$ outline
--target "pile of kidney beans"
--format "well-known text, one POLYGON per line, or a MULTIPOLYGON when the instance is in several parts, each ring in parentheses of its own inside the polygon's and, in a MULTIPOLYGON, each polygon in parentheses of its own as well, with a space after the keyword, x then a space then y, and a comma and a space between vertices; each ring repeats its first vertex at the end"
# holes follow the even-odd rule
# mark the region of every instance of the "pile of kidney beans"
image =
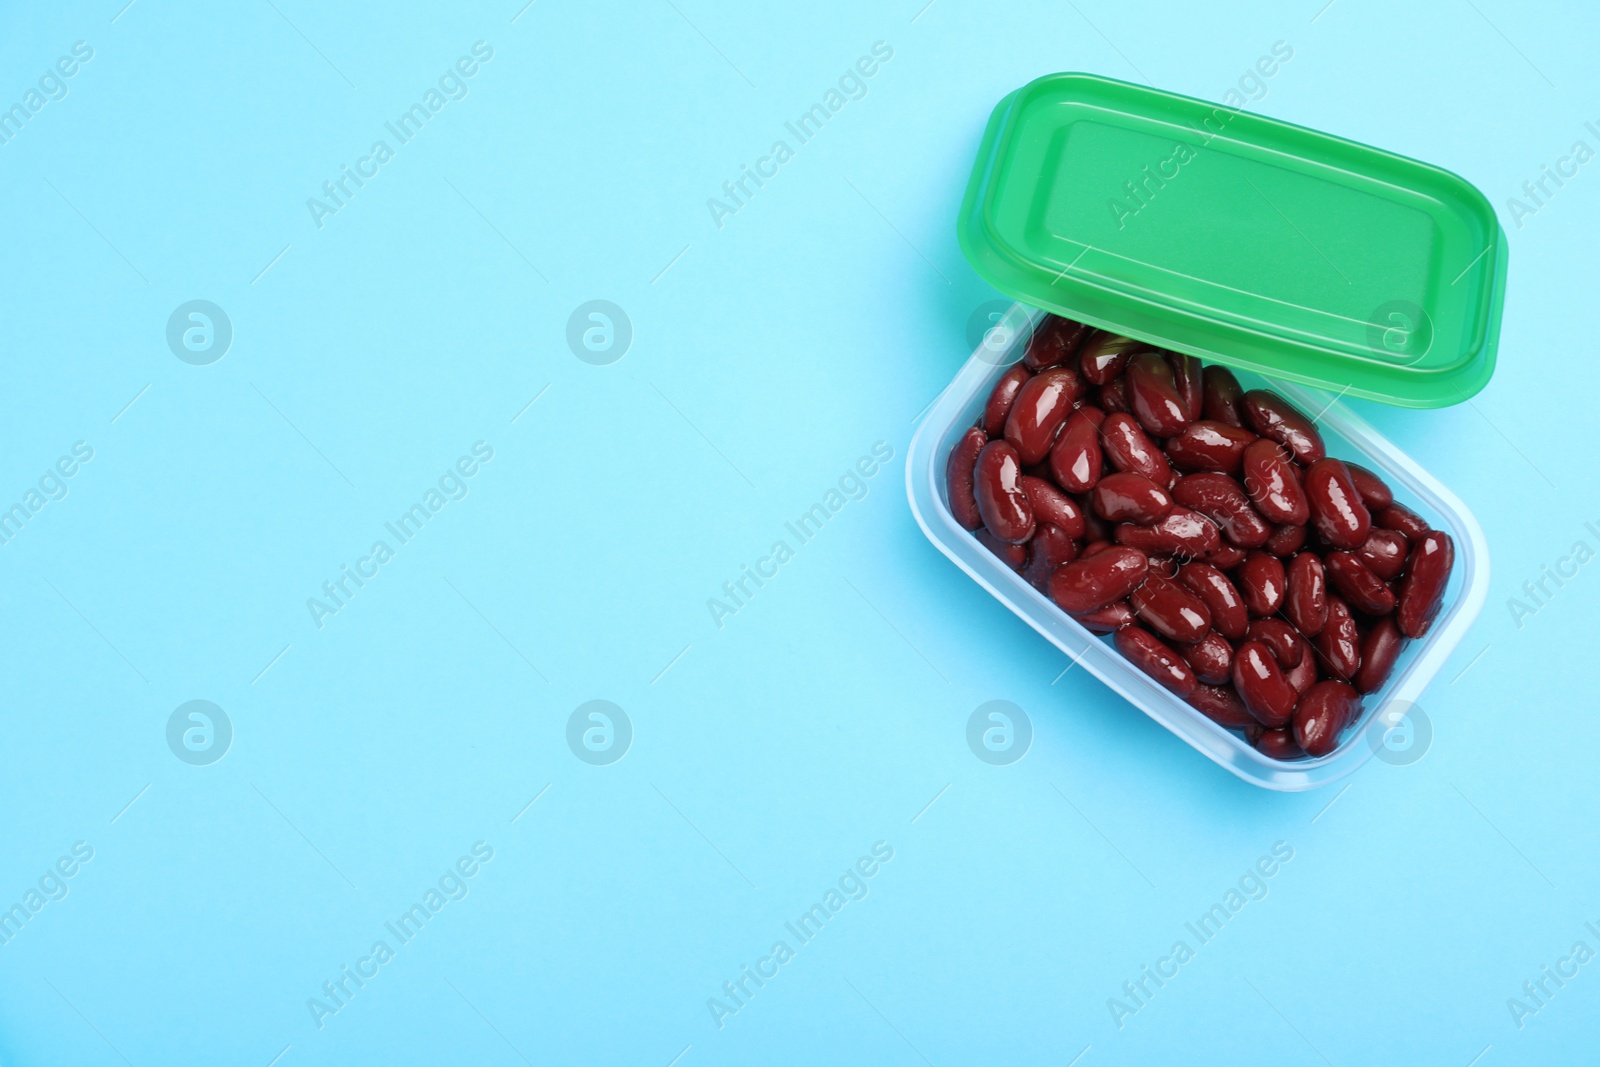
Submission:
POLYGON ((999 378, 979 422, 953 447, 947 469, 952 514, 976 538, 1089 630, 1110 634, 1123 656, 1220 725, 1241 729, 1260 751, 1281 760, 1324 755, 1336 749, 1342 730, 1361 716, 1361 695, 1377 690, 1390 674, 1405 640, 1425 635, 1439 610, 1455 556, 1452 540, 1397 502, 1383 480, 1360 466, 1328 457, 1314 422, 1271 390, 1244 391, 1228 369, 1049 315, 1029 340, 1024 359, 999 378))

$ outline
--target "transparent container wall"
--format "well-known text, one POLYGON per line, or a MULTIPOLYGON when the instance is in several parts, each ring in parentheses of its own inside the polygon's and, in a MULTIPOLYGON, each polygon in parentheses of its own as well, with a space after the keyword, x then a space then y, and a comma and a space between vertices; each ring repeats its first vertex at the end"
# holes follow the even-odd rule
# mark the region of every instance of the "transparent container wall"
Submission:
POLYGON ((1488 580, 1487 547, 1477 522, 1456 497, 1360 418, 1324 393, 1244 373, 1238 375, 1243 388, 1271 387, 1315 419, 1331 456, 1356 461, 1384 477, 1398 500, 1455 540, 1456 562, 1438 618, 1424 638, 1407 642, 1389 680, 1381 689, 1364 697, 1362 717, 1345 731, 1338 749, 1324 757, 1290 762, 1272 760, 1255 749, 1240 732, 1221 727, 1150 678, 1118 653, 1108 637, 1090 633, 975 540, 950 514, 945 473, 949 452, 963 433, 976 422, 996 379, 1021 357, 1027 335, 1041 313, 1016 304, 995 327, 929 411, 912 439, 907 462, 908 495, 917 521, 932 542, 959 567, 1069 657, 1208 757, 1247 781, 1274 790, 1303 790, 1325 785, 1352 772, 1374 755, 1397 714, 1416 702, 1442 668, 1485 602, 1488 580))

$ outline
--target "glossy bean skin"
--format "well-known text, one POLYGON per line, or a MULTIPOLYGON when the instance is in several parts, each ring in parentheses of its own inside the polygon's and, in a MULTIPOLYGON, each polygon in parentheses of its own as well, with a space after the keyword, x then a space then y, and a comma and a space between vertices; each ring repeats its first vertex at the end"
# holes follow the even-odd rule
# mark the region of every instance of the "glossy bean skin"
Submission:
POLYGON ((1340 551, 1329 553, 1326 559, 1326 568, 1330 584, 1351 607, 1367 615, 1382 616, 1394 610, 1396 603, 1395 593, 1353 553, 1340 551))
POLYGON ((1170 351, 1164 354, 1171 371, 1175 388, 1187 420, 1192 422, 1201 418, 1203 410, 1203 365, 1198 358, 1185 354, 1170 351))
POLYGON ((1268 390, 1252 390, 1243 395, 1240 405, 1248 425, 1260 435, 1284 445, 1300 464, 1310 464, 1326 456, 1325 446, 1314 424, 1284 398, 1268 390))
POLYGON ((1396 619, 1402 634, 1417 639, 1427 633, 1439 611, 1454 559, 1454 548, 1452 538, 1440 531, 1430 531, 1413 544, 1406 574, 1401 583, 1396 619))
POLYGON ((1132 624, 1116 631, 1114 642, 1119 652, 1136 666, 1182 699, 1191 696, 1198 683, 1192 670, 1184 659, 1152 633, 1132 624))
POLYGON ((1073 412, 1068 418, 1051 450, 1049 457, 1050 470, 1057 483, 1068 492, 1084 493, 1092 489, 1102 475, 1103 465, 1103 454, 1096 415, 1102 420, 1106 417, 1097 408, 1083 407, 1073 412))
POLYGON ((996 440, 987 443, 980 452, 975 467, 975 494, 984 527, 1001 541, 1020 545, 1033 533, 1035 522, 1032 507, 1021 484, 1021 463, 1016 449, 1006 441, 996 440))
POLYGON ((1176 480, 1176 474, 1169 464, 1167 458, 1134 417, 1126 413, 1114 413, 1106 417, 1100 428, 1101 442, 1106 458, 1117 470, 1136 473, 1165 488, 1170 488, 1176 480))
POLYGON ((1189 421, 1184 405, 1179 397, 1170 365, 1155 351, 1142 351, 1134 354, 1129 361, 1125 377, 1128 399, 1132 412, 1146 431, 1157 437, 1167 438, 1178 434, 1189 421))
POLYGON ((1198 681, 1204 685, 1219 686, 1230 682, 1233 651, 1231 644, 1216 631, 1210 631, 1198 641, 1177 649, 1194 672, 1198 681))
POLYGON ((1244 450, 1241 460, 1241 472, 1246 491, 1257 511, 1270 522, 1282 525, 1303 525, 1310 517, 1310 508, 1293 464, 1281 443, 1259 438, 1244 450))
POLYGON ((1167 456, 1177 468, 1187 471, 1214 471, 1231 474, 1239 472, 1248 447, 1261 439, 1247 430, 1217 421, 1204 419, 1190 423, 1182 432, 1168 440, 1164 446, 1167 456))
POLYGON ((1181 477, 1173 488, 1173 497, 1176 502, 1207 517, 1216 523, 1229 541, 1242 548, 1259 548, 1271 536, 1272 528, 1254 509, 1242 486, 1228 475, 1215 472, 1200 472, 1181 477))
POLYGON ((1352 679, 1355 689, 1364 694, 1373 692, 1381 688, 1392 672, 1404 642, 1404 638, 1393 616, 1379 619, 1361 640, 1361 665, 1352 679))
POLYGON ((1286 594, 1286 572, 1281 560, 1267 553, 1258 550, 1250 553, 1236 571, 1237 583, 1251 614, 1257 617, 1269 617, 1275 615, 1282 605, 1286 594))
POLYGON ((1096 611, 1073 617, 1092 632, 1106 634, 1112 633, 1135 622, 1137 617, 1126 600, 1119 600, 1096 611))
POLYGON ((1158 521, 1150 525, 1118 524, 1113 531, 1115 542, 1144 550, 1147 554, 1179 557, 1190 559, 1204 556, 1220 547, 1221 539, 1217 527, 1202 515, 1185 508, 1175 507, 1158 521))
POLYGON ((1203 418, 1243 429, 1246 425, 1241 405, 1243 391, 1236 378, 1228 368, 1218 365, 1204 367, 1202 410, 1203 418))
POLYGON ((1308 526, 1302 525, 1282 525, 1275 527, 1262 547, 1271 554, 1280 558, 1287 558, 1299 552, 1305 545, 1309 535, 1308 526))
POLYGON ((1070 615, 1087 615, 1125 598, 1146 579, 1149 563, 1146 554, 1136 549, 1120 546, 1107 546, 1090 555, 1081 554, 1078 559, 1059 568, 1051 578, 1050 593, 1053 600, 1070 615))
POLYGON ((975 427, 968 430, 952 449, 947 465, 947 487, 951 511, 957 522, 967 530, 975 530, 982 524, 974 489, 974 472, 978 455, 989 440, 981 428, 975 427))
POLYGON ((1298 693, 1303 694, 1319 680, 1318 660, 1314 649, 1305 638, 1297 634, 1295 640, 1299 650, 1299 660, 1294 666, 1285 670, 1285 676, 1298 693))
POLYGON ((1118 378, 1099 389, 1097 393, 1098 406, 1109 414, 1117 412, 1128 413, 1132 411, 1127 391, 1125 378, 1118 378))
POLYGON ((1140 620, 1160 636, 1181 644, 1191 644, 1200 640, 1211 628, 1210 614, 1204 603, 1180 584, 1167 578, 1152 574, 1147 576, 1142 585, 1131 593, 1129 601, 1140 620))
POLYGON ((1302 485, 1310 508, 1312 521, 1319 535, 1331 546, 1342 549, 1356 549, 1365 541, 1371 530, 1371 515, 1356 490, 1346 466, 1337 459, 1321 459, 1311 464, 1305 472, 1302 485))
POLYGON ((1235 691, 1227 683, 1203 684, 1198 685, 1188 698, 1188 703, 1213 721, 1226 728, 1239 729, 1259 726, 1235 691))
POLYGON ((1017 363, 1005 372, 997 381, 986 402, 982 422, 983 429, 990 438, 1002 437, 1011 409, 1022 387, 1032 376, 1032 372, 1022 363, 1017 363))
POLYGON ((1324 563, 1315 553, 1303 552, 1294 556, 1286 568, 1287 585, 1284 606, 1284 614, 1292 625, 1305 637, 1315 637, 1326 623, 1328 610, 1328 581, 1324 563))
POLYGON ((1397 503, 1393 503, 1376 513, 1373 520, 1378 527, 1401 533, 1413 545, 1431 531, 1431 527, 1415 512, 1397 503))
POLYGON ((996 537, 985 527, 981 527, 974 532, 975 539, 1014 570, 1020 573, 1027 563, 1029 553, 1027 545, 1007 542, 996 537))
POLYGON ((1096 515, 1109 522, 1132 522, 1147 524, 1157 521, 1171 510, 1174 502, 1166 490, 1143 476, 1129 472, 1118 472, 1102 477, 1090 494, 1091 505, 1096 515))
POLYGON ((1393 503, 1393 494, 1391 489, 1377 474, 1362 466, 1345 461, 1353 483, 1358 493, 1369 510, 1375 512, 1393 503))
POLYGON ((1229 543, 1225 543, 1219 548, 1205 557, 1203 561, 1223 570, 1230 570, 1237 567, 1245 559, 1248 554, 1246 550, 1229 543))
POLYGON ((1230 578, 1216 567, 1204 562, 1191 562, 1183 565, 1178 572, 1178 581, 1206 604, 1216 631, 1230 640, 1238 640, 1246 634, 1249 623, 1249 611, 1242 596, 1230 578))
POLYGON ((1354 552, 1377 576, 1385 581, 1392 581, 1403 573, 1409 554, 1410 546, 1404 535, 1396 531, 1373 527, 1366 541, 1354 552))
POLYGON ((1348 680, 1356 674, 1361 664, 1361 646, 1359 629, 1346 603, 1336 596, 1329 596, 1327 621, 1312 643, 1320 655, 1320 663, 1325 672, 1338 678, 1348 680))
POLYGON ((1020 482, 1037 521, 1041 523, 1049 523, 1060 528, 1073 538, 1082 538, 1086 530, 1085 516, 1080 506, 1074 500, 1051 483, 1043 479, 1022 475, 1020 482))
POLYGON ((1296 742, 1306 753, 1314 758, 1329 754, 1337 747, 1339 735, 1354 717, 1360 703, 1360 696, 1353 687, 1342 681, 1329 680, 1316 683, 1303 697, 1294 711, 1293 730, 1296 742))
POLYGON ((1066 363, 1076 355, 1082 342, 1089 332, 1089 327, 1073 320, 1049 314, 1039 325, 1030 339, 1024 357, 1024 363, 1036 372, 1066 363))
POLYGON ((1075 403, 1083 396, 1084 386, 1075 370, 1058 367, 1040 372, 1023 384, 1012 406, 1005 425, 1004 436, 1017 450, 1025 465, 1037 464, 1048 455, 1056 436, 1075 403))
POLYGON ((1235 652, 1232 670, 1233 684, 1250 713, 1260 724, 1269 728, 1282 727, 1290 721, 1299 694, 1285 676, 1268 647, 1261 642, 1245 641, 1235 652))
POLYGON ((1270 758, 1281 761, 1290 761, 1303 759, 1306 755, 1295 740, 1292 730, 1287 728, 1277 728, 1263 731, 1254 741, 1256 748, 1270 758))
POLYGON ((1095 331, 1083 345, 1080 354, 1080 369, 1085 380, 1093 385, 1102 386, 1119 379, 1133 352, 1146 346, 1131 339, 1104 331, 1095 331))
POLYGON ((1045 521, 1040 521, 1034 534, 1025 547, 1028 554, 1027 561, 1021 572, 1024 578, 1039 591, 1048 595, 1050 580, 1056 570, 1076 558, 1078 542, 1062 528, 1045 521))
POLYGON ((1252 621, 1247 629, 1246 640, 1260 642, 1270 649, 1279 665, 1286 670, 1296 667, 1302 662, 1305 649, 1298 631, 1280 618, 1260 618, 1252 621))

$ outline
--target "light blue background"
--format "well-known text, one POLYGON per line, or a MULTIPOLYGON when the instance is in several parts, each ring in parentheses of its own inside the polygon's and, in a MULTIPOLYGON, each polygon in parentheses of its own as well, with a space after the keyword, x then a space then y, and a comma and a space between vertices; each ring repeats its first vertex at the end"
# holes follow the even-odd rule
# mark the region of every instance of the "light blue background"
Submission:
POLYGON ((1600 1003, 1600 962, 1591 962, 1519 1030, 1505 1002, 1599 923, 1594 643, 1600 563, 1590 563, 1518 627, 1506 600, 1595 533, 1593 281, 1600 161, 1518 227, 1504 203, 1600 121, 1594 14, 1571 2, 1109 4, 833 3, 783 6, 686 1, 408 4, 98 2, 9 8, 0 33, 0 103, 9 106, 80 39, 95 56, 2 146, 0 502, 9 507, 80 439, 95 455, 0 553, 4 706, 0 907, 19 900, 79 840, 95 854, 0 952, 0 1064, 735 1063, 1552 1063, 1592 1058, 1600 1003), (1081 673, 937 554, 910 518, 902 462, 915 418, 967 355, 967 316, 992 297, 955 246, 955 211, 983 122, 1000 96, 1041 73, 1080 68, 1217 100, 1279 39, 1295 50, 1254 110, 1436 162, 1473 180, 1499 208, 1513 248, 1498 373, 1471 404, 1432 413, 1355 406, 1464 499, 1486 528, 1495 568, 1485 613, 1424 700, 1436 738, 1416 765, 1365 767, 1344 790, 1279 796, 1236 781, 1081 673), (495 458, 321 630, 304 604, 480 439, 495 458), (305 204, 480 39, 494 59, 321 230, 305 204), (894 59, 735 216, 716 227, 705 204, 879 40, 894 59), (720 630, 705 604, 881 440, 895 459, 720 630), (337 1014, 315 1025, 307 1002, 479 840, 495 857, 337 1014), (1294 860, 1119 1031, 1106 1006, 1279 840, 1294 860), (895 851, 851 902, 720 1030, 706 1005, 879 840, 895 851), (1011 767, 980 763, 964 741, 968 715, 989 699, 1013 700, 1032 716, 1033 748, 1011 767), (166 348, 167 316, 196 297, 222 305, 235 331, 225 359, 191 367, 166 348), (591 298, 625 307, 635 339, 620 363, 593 367, 566 347, 567 316, 591 298), (588 766, 566 745, 568 715, 595 697, 623 706, 636 733, 620 763, 588 766), (192 698, 223 706, 236 733, 221 762, 190 767, 166 746, 167 717, 192 698))

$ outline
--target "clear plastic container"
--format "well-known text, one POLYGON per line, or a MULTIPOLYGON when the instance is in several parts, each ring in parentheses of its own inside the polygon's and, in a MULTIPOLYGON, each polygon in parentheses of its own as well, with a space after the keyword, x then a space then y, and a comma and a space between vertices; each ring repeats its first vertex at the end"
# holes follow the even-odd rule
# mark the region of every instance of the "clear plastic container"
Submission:
POLYGON ((907 490, 913 512, 926 535, 946 556, 1061 651, 1199 751, 1248 782, 1273 790, 1294 791, 1320 787, 1352 773, 1376 753, 1390 724, 1380 712, 1397 705, 1415 704, 1442 668, 1485 602, 1489 576, 1487 547, 1480 526, 1459 499, 1369 425, 1325 393, 1237 371, 1244 388, 1268 387, 1278 392, 1315 419, 1332 457, 1355 460, 1386 478, 1398 500, 1454 539, 1457 559, 1438 618, 1423 639, 1407 641, 1387 684, 1364 698, 1361 718, 1346 730, 1337 749, 1325 757, 1288 762, 1271 759, 1254 748, 1240 733, 1220 726, 1150 678, 1121 655, 1106 637, 1090 633, 979 543, 950 513, 945 471, 950 450, 965 431, 976 423, 996 379, 1022 356, 1028 334, 1043 313, 1018 304, 1011 308, 990 337, 1009 336, 1009 341, 991 347, 981 345, 930 409, 912 439, 907 460, 907 490))

